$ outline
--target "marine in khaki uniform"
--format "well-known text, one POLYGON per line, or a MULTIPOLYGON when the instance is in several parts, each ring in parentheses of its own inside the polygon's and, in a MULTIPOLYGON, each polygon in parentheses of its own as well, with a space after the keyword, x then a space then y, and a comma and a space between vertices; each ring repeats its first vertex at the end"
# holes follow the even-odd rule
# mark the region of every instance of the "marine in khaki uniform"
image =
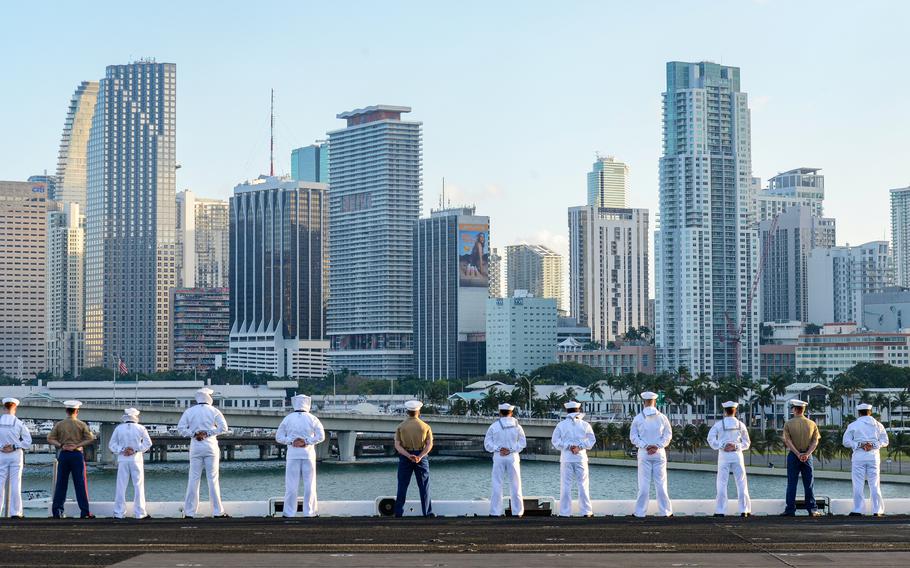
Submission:
POLYGON ((85 423, 78 419, 79 409, 83 404, 76 400, 69 400, 64 402, 67 418, 56 423, 47 437, 48 443, 58 448, 56 473, 57 477, 52 502, 52 514, 55 519, 63 516, 69 477, 72 477, 77 501, 80 511, 80 517, 84 519, 94 519, 95 517, 90 511, 87 488, 86 467, 83 451, 83 447, 92 443, 95 437, 85 423))
POLYGON ((429 461, 427 457, 433 446, 433 436, 430 427, 419 418, 422 402, 415 400, 405 402, 405 408, 408 416, 397 428, 395 434, 395 448, 399 455, 397 495, 394 512, 395 517, 402 517, 409 484, 412 474, 415 478, 419 489, 423 517, 434 517, 429 489, 429 461))

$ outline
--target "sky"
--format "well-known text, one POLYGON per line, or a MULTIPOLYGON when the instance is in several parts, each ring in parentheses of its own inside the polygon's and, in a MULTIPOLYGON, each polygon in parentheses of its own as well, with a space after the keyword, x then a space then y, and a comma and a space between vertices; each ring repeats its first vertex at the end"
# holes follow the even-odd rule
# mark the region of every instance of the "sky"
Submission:
POLYGON ((821 168, 826 178, 825 215, 837 218, 837 244, 855 244, 889 237, 888 189, 910 185, 910 79, 906 22, 910 21, 910 2, 781 1, 771 0, 596 2, 569 1, 349 2, 160 2, 16 2, 3 6, 4 32, 0 37, 0 179, 15 180, 54 169, 68 102, 80 81, 101 79, 107 66, 147 57, 177 64, 178 190, 191 189, 202 196, 227 198, 236 184, 268 171, 269 95, 276 91, 276 172, 290 174, 290 152, 344 126, 337 113, 378 103, 412 106, 409 119, 423 122, 423 210, 438 206, 443 177, 451 204, 475 204, 479 215, 491 215, 491 242, 496 248, 522 241, 544 244, 567 254, 567 208, 586 202, 586 177, 597 152, 613 155, 631 165, 630 206, 651 208, 653 222, 658 206, 658 161, 661 150, 661 101, 667 61, 710 61, 739 67, 751 109, 753 174, 763 179, 798 166, 821 168))

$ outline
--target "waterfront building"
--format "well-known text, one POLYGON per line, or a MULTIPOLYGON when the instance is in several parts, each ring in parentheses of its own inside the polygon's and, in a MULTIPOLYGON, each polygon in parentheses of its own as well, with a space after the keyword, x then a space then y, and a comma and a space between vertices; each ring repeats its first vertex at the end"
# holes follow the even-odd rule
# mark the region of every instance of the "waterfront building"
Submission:
POLYGON ((506 249, 507 262, 507 297, 512 297, 517 290, 524 290, 530 293, 534 298, 552 298, 556 300, 558 310, 563 310, 563 257, 545 246, 533 244, 508 245, 506 249))
POLYGON ((328 212, 328 189, 325 184, 292 180, 286 177, 261 176, 236 186, 230 202, 230 334, 227 361, 227 369, 261 372, 298 379, 322 379, 328 370, 326 356, 328 345, 325 330, 326 281, 324 269, 328 212))
POLYGON ((898 367, 910 367, 910 333, 869 332, 859 331, 855 323, 823 325, 820 335, 801 335, 796 348, 796 372, 803 371, 810 373, 818 368, 823 369, 826 378, 830 380, 845 372, 858 363, 863 362, 886 364, 898 367))
POLYGON ((47 368, 46 359, 46 281, 47 217, 48 205, 46 184, 39 182, 15 181, 0 181, 0 373, 19 379, 30 379, 47 368))
MULTIPOLYGON (((807 207, 810 211, 810 215, 814 217, 823 217, 824 184, 824 176, 818 173, 821 169, 801 167, 781 173, 769 179, 767 188, 763 190, 757 189, 755 196, 758 221, 770 220, 786 210, 797 207, 807 207)), ((754 178, 757 182, 760 189, 760 179, 754 178)))
POLYGON ((650 375, 655 374, 655 350, 653 345, 637 342, 621 343, 612 348, 588 350, 568 351, 560 350, 556 353, 558 363, 572 362, 589 366, 597 369, 610 376, 622 376, 630 374, 643 373, 650 375))
POLYGON ((863 294, 862 299, 862 326, 869 331, 890 332, 898 332, 910 329, 910 290, 900 287, 886 287, 883 291, 863 294))
POLYGON ((557 307, 556 300, 552 298, 538 298, 520 289, 510 298, 491 298, 486 300, 486 365, 488 373, 515 371, 517 373, 528 373, 542 366, 556 362, 557 340, 557 307))
POLYGON ((759 227, 764 264, 760 284, 763 321, 808 321, 809 288, 808 283, 808 259, 810 251, 816 248, 829 248, 835 246, 835 219, 814 216, 810 207, 799 205, 787 209, 777 214, 776 218, 760 221, 759 227))
POLYGON ((706 373, 711 376, 730 376, 739 371, 757 377, 759 370, 758 344, 759 300, 749 301, 758 265, 758 249, 751 167, 751 130, 747 95, 740 89, 740 69, 707 62, 668 62, 667 67, 667 88, 663 96, 663 152, 660 162, 660 195, 659 228, 655 235, 656 304, 655 317, 658 371, 687 367, 693 374, 706 373))
POLYGON ((796 372, 796 343, 778 344, 766 344, 762 343, 759 348, 760 358, 760 379, 767 379, 775 376, 784 375, 794 376, 796 372))
POLYGON ((228 288, 176 288, 171 290, 171 319, 172 323, 171 352, 171 369, 178 371, 208 371, 217 368, 219 363, 226 359, 231 325, 230 312, 230 296, 228 288))
POLYGON ((874 241, 860 245, 813 249, 810 253, 808 261, 808 287, 811 292, 809 299, 808 321, 819 325, 834 322, 861 322, 863 314, 863 294, 882 292, 892 284, 892 264, 887 241, 874 241))
POLYGON ((321 140, 309 146, 293 149, 291 155, 291 178, 298 181, 308 181, 329 184, 329 167, 328 142, 321 140))
POLYGON ((623 162, 617 160, 612 156, 598 156, 591 170, 587 175, 587 205, 599 208, 627 208, 629 188, 628 190, 629 166, 623 162))
POLYGON ((147 373, 169 369, 169 292, 176 284, 175 260, 176 140, 176 64, 143 60, 130 64, 108 66, 100 85, 88 145, 88 174, 86 218, 85 333, 85 366, 115 366, 121 357, 132 370, 147 373))
POLYGON ((909 187, 890 189, 891 221, 891 242, 893 249, 895 276, 895 281, 898 286, 910 287, 910 185, 909 187))
POLYGON ((568 208, 570 275, 570 309, 572 314, 581 323, 591 328, 593 341, 603 344, 619 339, 631 328, 646 326, 647 320, 649 281, 649 234, 648 213, 647 209, 627 209, 585 206, 568 208))
POLYGON ((414 232, 420 213, 421 191, 421 122, 403 121, 400 115, 411 111, 409 107, 377 105, 336 115, 347 123, 345 128, 329 132, 331 185, 330 200, 330 294, 327 318, 331 367, 374 378, 398 378, 413 374, 413 255, 414 232))
POLYGON ((84 291, 85 218, 78 202, 53 202, 48 214, 47 229, 47 370, 59 377, 65 376, 78 377, 84 365, 84 291))
POLYGON ((229 209, 228 202, 224 200, 199 198, 191 190, 185 190, 177 194, 176 201, 176 263, 177 287, 194 288, 223 288, 228 286, 229 274, 229 209))
POLYGON ((486 373, 485 308, 489 293, 490 217, 476 215, 473 206, 433 210, 430 217, 418 220, 414 236, 414 281, 413 314, 415 376, 422 379, 463 378, 482 376, 486 373))
POLYGON ((503 276, 502 266, 504 259, 500 254, 498 248, 492 246, 491 250, 489 266, 489 297, 494 298, 498 298, 503 296, 502 289, 502 274, 503 276))
POLYGON ((95 81, 84 81, 76 89, 69 106, 61 138, 56 174, 57 184, 49 194, 50 199, 64 203, 72 202, 78 203, 84 215, 87 202, 87 185, 88 151, 89 138, 99 92, 99 83, 95 81))
POLYGON ((591 328, 578 322, 575 317, 569 317, 561 316, 557 318, 557 344, 561 344, 570 338, 582 346, 586 345, 592 341, 592 332, 591 328))

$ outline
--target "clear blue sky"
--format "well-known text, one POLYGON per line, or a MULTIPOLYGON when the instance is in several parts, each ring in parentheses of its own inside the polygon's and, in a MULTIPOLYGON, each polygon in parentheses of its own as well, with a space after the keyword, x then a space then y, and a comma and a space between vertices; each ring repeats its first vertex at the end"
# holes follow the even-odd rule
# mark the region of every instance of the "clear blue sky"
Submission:
POLYGON ((277 171, 289 173, 289 151, 341 126, 337 112, 377 103, 413 106, 411 117, 424 123, 424 207, 436 205, 443 175, 453 199, 477 204, 478 213, 492 215, 494 247, 525 239, 566 250, 566 208, 585 202, 585 176, 597 150, 625 159, 632 168, 631 205, 657 210, 661 96, 667 60, 710 60, 742 68, 742 87, 750 95, 754 174, 764 178, 797 166, 822 167, 827 183, 826 214, 838 218, 838 244, 863 242, 888 236, 888 188, 910 185, 910 79, 906 25, 910 18, 909 2, 755 1, 622 2, 387 2, 144 2, 15 2, 3 6, 4 32, 0 37, 0 179, 16 179, 53 169, 68 101, 79 81, 103 77, 105 65, 147 57, 178 64, 178 189, 191 188, 201 195, 227 197, 236 183, 267 171, 269 88, 277 89, 277 171))

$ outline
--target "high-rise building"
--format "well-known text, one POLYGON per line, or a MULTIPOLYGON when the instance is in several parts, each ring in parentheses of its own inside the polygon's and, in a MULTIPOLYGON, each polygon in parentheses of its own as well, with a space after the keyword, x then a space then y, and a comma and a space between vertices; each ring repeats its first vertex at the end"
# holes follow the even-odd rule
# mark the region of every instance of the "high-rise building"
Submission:
POLYGON ((231 325, 230 310, 230 297, 228 288, 172 288, 171 309, 172 332, 171 343, 171 369, 178 371, 208 371, 216 368, 219 361, 223 362, 227 355, 231 325))
POLYGON ((638 328, 647 325, 649 283, 649 234, 648 211, 643 209, 607 208, 584 206, 568 208, 570 274, 570 311, 580 324, 591 328, 593 341, 604 345, 619 338, 630 328, 638 328))
POLYGON ((808 208, 813 217, 823 217, 824 183, 824 176, 818 173, 820 169, 803 167, 781 173, 768 180, 768 187, 755 193, 758 221, 771 219, 786 210, 800 206, 808 208))
POLYGON ((84 365, 84 283, 85 221, 78 202, 55 202, 48 213, 47 238, 47 369, 57 377, 67 376, 78 377, 84 365))
POLYGON ((328 312, 328 333, 331 341, 330 366, 375 378, 397 378, 413 374, 413 235, 420 212, 421 194, 421 122, 401 121, 401 114, 411 112, 409 107, 377 105, 336 115, 347 122, 346 128, 329 132, 331 185, 330 198, 330 294, 328 312))
POLYGON ((807 265, 809 296, 808 321, 819 325, 830 323, 861 323, 863 315, 863 295, 884 292, 894 280, 888 241, 874 241, 860 245, 813 249, 809 254, 807 265))
POLYGON ((228 288, 229 270, 229 209, 227 201, 221 200, 199 198, 191 190, 184 190, 176 195, 176 264, 177 286, 189 288, 228 288))
POLYGON ((170 324, 169 290, 176 285, 175 261, 176 141, 176 64, 144 60, 129 64, 109 66, 101 82, 89 139, 86 226, 86 353, 86 366, 114 366, 121 357, 131 370, 148 373, 168 370, 170 324))
POLYGON ((71 100, 62 134, 58 157, 57 172, 57 186, 49 195, 50 199, 64 203, 71 202, 78 203, 84 215, 87 201, 87 172, 89 139, 99 91, 99 83, 95 81, 84 81, 77 88, 71 100))
POLYGON ((486 364, 488 373, 513 371, 517 373, 528 373, 540 367, 557 362, 557 311, 556 300, 551 298, 536 298, 519 289, 511 298, 490 298, 486 300, 486 364))
POLYGON ((563 257, 554 251, 542 245, 530 244, 520 244, 506 246, 507 284, 507 297, 513 297, 516 290, 525 290, 536 298, 554 298, 557 302, 557 310, 564 310, 563 299, 563 257))
POLYGON ((491 250, 489 264, 489 297, 494 298, 502 297, 502 269, 503 259, 499 252, 499 248, 493 247, 491 250))
POLYGON ((829 248, 835 246, 835 219, 814 216, 811 208, 804 206, 795 206, 778 213, 775 219, 760 220, 759 227, 764 265, 761 276, 762 321, 793 321, 808 322, 808 303, 809 293, 807 264, 810 251, 816 248, 829 248))
POLYGON ((293 149, 291 155, 291 176, 293 180, 324 183, 329 184, 329 170, 328 143, 325 141, 315 141, 317 142, 309 146, 293 149))
POLYGON ((46 184, 38 182, 0 181, 0 372, 18 379, 29 379, 46 369, 46 239, 48 203, 46 184))
POLYGON ((230 203, 230 336, 226 368, 304 379, 323 378, 327 372, 326 357, 328 346, 325 330, 325 312, 327 291, 325 286, 324 259, 326 253, 327 185, 268 176, 261 177, 235 186, 230 203))
POLYGON ((587 174, 588 196, 587 205, 596 207, 609 208, 627 208, 628 194, 628 186, 629 168, 627 164, 617 160, 612 156, 598 156, 592 167, 592 171, 587 174))
POLYGON ((687 367, 693 374, 702 373, 717 377, 732 375, 738 371, 759 376, 758 331, 759 300, 749 301, 757 269, 758 253, 751 168, 750 117, 746 94, 740 90, 740 69, 707 62, 668 62, 667 67, 667 89, 663 96, 663 154, 660 160, 660 197, 659 228, 655 235, 656 305, 656 341, 659 370, 687 367))
POLYGON ((476 215, 473 207, 434 210, 430 217, 418 220, 414 241, 414 355, 416 376, 423 379, 458 378, 471 378, 484 375, 486 366, 485 335, 485 307, 489 292, 490 261, 489 217, 476 215))
POLYGON ((897 286, 910 287, 910 186, 902 188, 890 189, 891 213, 891 237, 892 251, 894 258, 895 278, 897 286))

